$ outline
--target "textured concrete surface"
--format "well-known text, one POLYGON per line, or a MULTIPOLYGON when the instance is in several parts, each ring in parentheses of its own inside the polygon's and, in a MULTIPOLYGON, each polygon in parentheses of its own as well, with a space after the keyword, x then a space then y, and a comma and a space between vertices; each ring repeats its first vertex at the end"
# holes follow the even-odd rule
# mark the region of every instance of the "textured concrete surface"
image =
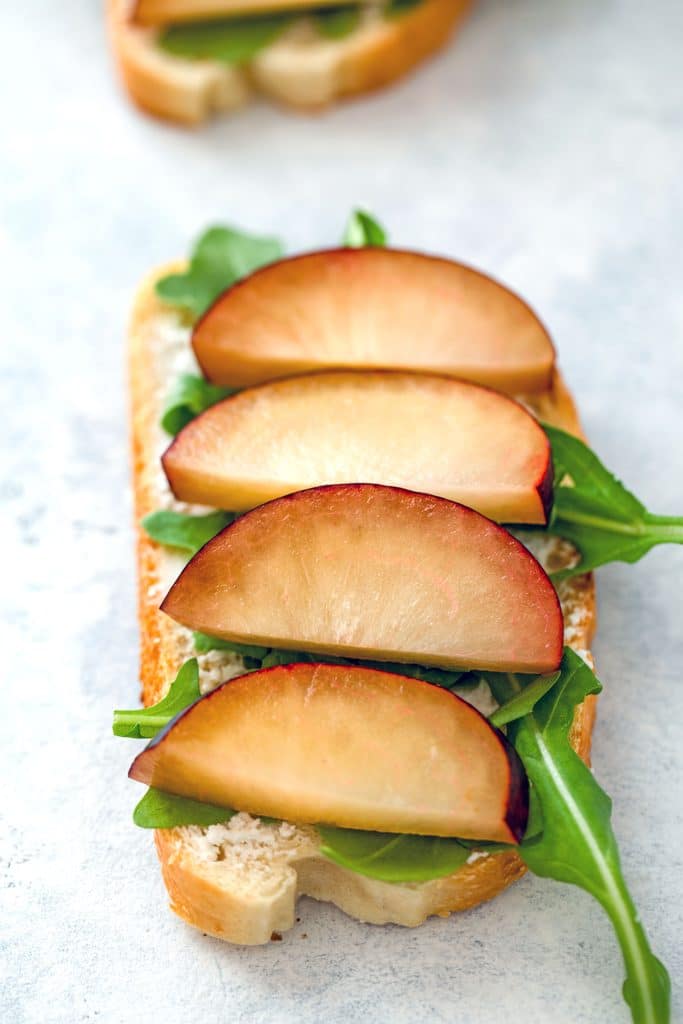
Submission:
MULTIPOLYGON (((411 932, 360 926, 330 907, 301 903, 301 923, 280 943, 256 950, 231 949, 191 931, 169 914, 149 837, 128 822, 136 794, 125 773, 133 747, 109 736, 110 710, 136 698, 136 635, 122 343, 131 290, 149 266, 180 254, 200 228, 218 219, 282 235, 293 249, 336 240, 350 205, 364 203, 388 223, 395 241, 454 254, 495 273, 528 297, 550 325, 594 446, 654 511, 683 511, 683 317, 681 239, 683 232, 683 84, 680 61, 683 14, 679 2, 483 0, 455 46, 402 88, 316 119, 290 117, 261 105, 194 135, 148 121, 127 108, 111 75, 98 2, 30 0, 3 10, 4 109, 2 139, 3 334, 1 352, 3 588, 2 784, 2 941, 0 1017, 7 1024, 223 1022, 420 1021, 598 1024, 629 1019, 620 997, 622 969, 609 926, 587 895, 529 878, 488 907, 411 932)), ((598 663, 606 685, 595 740, 595 770, 614 800, 625 872, 655 947, 679 980, 682 972, 681 723, 683 718, 681 600, 683 548, 656 550, 636 566, 601 570, 598 663)))

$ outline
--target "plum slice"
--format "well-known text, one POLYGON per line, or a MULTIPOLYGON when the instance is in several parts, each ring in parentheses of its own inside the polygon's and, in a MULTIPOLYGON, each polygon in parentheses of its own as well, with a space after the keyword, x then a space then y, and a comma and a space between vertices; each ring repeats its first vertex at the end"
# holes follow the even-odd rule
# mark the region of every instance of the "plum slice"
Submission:
POLYGON ((294 664, 252 673, 230 681, 183 712, 133 761, 130 777, 169 792, 218 805, 300 823, 326 823, 348 828, 514 842, 522 837, 527 820, 528 792, 526 777, 517 755, 502 735, 465 701, 437 686, 393 674, 352 666, 294 664))
MULTIPOLYGON (((271 15, 279 10, 286 12, 311 6, 311 0, 243 0, 236 2, 232 0, 133 0, 131 11, 131 20, 140 25, 162 27, 170 24, 238 17, 246 11, 248 15, 271 15)), ((339 0, 315 0, 315 7, 333 6, 338 4, 339 0)))
POLYGON ((367 248, 323 251, 283 260, 262 268, 224 292, 197 323, 192 337, 195 354, 206 376, 215 383, 236 388, 306 372, 333 369, 393 369, 436 373, 463 378, 512 394, 545 390, 550 386, 555 354, 548 334, 538 318, 518 296, 484 274, 450 260, 390 249, 367 248))
POLYGON ((362 481, 406 487, 460 501, 501 522, 546 523, 552 496, 552 462, 548 437, 533 416, 509 397, 467 382, 437 376, 386 372, 328 372, 273 382, 240 392, 207 410, 184 428, 161 459, 172 491, 181 500, 240 512, 287 493, 323 484, 362 481))
POLYGON ((318 487, 279 498, 245 514, 211 540, 187 565, 163 601, 162 610, 187 627, 232 641, 355 658, 444 666, 538 673, 556 670, 562 655, 563 619, 557 595, 546 573, 524 546, 499 526, 473 510, 442 498, 371 483, 318 487))

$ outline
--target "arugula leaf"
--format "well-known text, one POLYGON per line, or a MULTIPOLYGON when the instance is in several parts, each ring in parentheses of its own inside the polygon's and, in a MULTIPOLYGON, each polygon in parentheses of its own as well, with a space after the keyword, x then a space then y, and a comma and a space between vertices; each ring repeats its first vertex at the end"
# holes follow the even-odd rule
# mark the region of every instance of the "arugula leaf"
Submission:
POLYGON ((280 241, 274 238, 263 238, 247 234, 230 227, 217 226, 209 229, 198 239, 191 256, 188 270, 182 273, 171 274, 159 280, 156 285, 156 292, 163 301, 186 310, 196 317, 202 315, 218 296, 236 281, 262 266, 281 258, 283 251, 280 241))
POLYGON ((517 851, 518 849, 517 845, 495 841, 481 840, 475 840, 463 838, 459 838, 458 842, 470 852, 478 852, 492 854, 503 852, 508 852, 512 850, 517 851))
POLYGON ((322 8, 312 13, 313 20, 320 34, 327 38, 332 40, 344 38, 351 34, 359 25, 361 18, 360 6, 341 5, 337 7, 322 8))
POLYGON ((204 515, 193 515, 165 509, 153 512, 142 519, 141 526, 153 540, 165 546, 182 549, 192 556, 219 532, 238 517, 234 513, 218 511, 204 515))
POLYGON ((202 377, 190 374, 183 374, 177 381, 167 401, 161 421, 162 428, 170 435, 175 436, 192 420, 199 414, 223 399, 234 393, 236 389, 223 388, 210 384, 202 377))
POLYGON ((338 6, 319 8, 302 12, 289 12, 260 15, 246 15, 227 18, 174 24, 161 31, 157 40, 159 47, 173 55, 191 59, 211 59, 238 66, 250 61, 263 49, 278 38, 287 28, 307 17, 311 18, 321 35, 330 39, 341 39, 352 33, 360 24, 361 12, 359 5, 342 4, 338 6))
POLYGON ((357 665, 402 675, 436 684, 446 689, 476 683, 477 679, 469 673, 462 671, 448 670, 419 665, 345 658, 331 655, 256 646, 216 638, 204 633, 194 633, 195 649, 200 653, 205 653, 211 650, 220 650, 231 651, 254 662, 249 668, 260 669, 296 663, 320 663, 340 665, 357 665))
POLYGON ((223 823, 231 818, 235 812, 229 809, 168 793, 151 787, 136 806, 133 813, 133 822, 140 827, 151 829, 163 829, 186 825, 206 826, 223 823))
POLYGON ((385 10, 385 18, 390 19, 399 17, 416 7, 423 1, 421 0, 391 0, 385 10))
MULTIPOLYGON (((161 31, 157 39, 158 45, 167 52, 189 59, 211 59, 238 66, 248 62, 292 25, 310 16, 321 35, 330 39, 341 39, 351 34, 361 22, 361 8, 357 3, 311 9, 305 11, 235 16, 228 18, 174 24, 161 31)), ((400 0, 388 9, 387 17, 395 16, 422 0, 400 0)))
MULTIPOLYGON (((575 709, 588 695, 600 692, 601 684, 580 657, 566 648, 558 681, 535 705, 531 713, 510 723, 508 734, 523 763, 541 810, 543 831, 532 836, 527 835, 519 848, 519 853, 531 871, 538 875, 577 885, 598 900, 609 916, 621 947, 627 974, 623 989, 624 998, 630 1007, 635 1024, 665 1024, 669 1019, 670 983, 665 968, 652 952, 621 873, 617 843, 610 824, 611 802, 570 744, 569 735, 575 709)), ((523 691, 523 684, 517 676, 485 673, 497 700, 509 700, 523 691)))
MULTIPOLYGON (((298 662, 322 662, 337 664, 362 664, 420 679, 425 678, 440 685, 456 686, 462 673, 450 673, 446 671, 410 665, 396 665, 380 662, 365 663, 310 654, 276 650, 267 648, 218 640, 201 633, 194 633, 195 649, 201 654, 214 649, 229 650, 244 658, 246 670, 252 671, 277 665, 298 662), (445 682, 438 682, 442 676, 445 682)), ((131 738, 152 738, 177 715, 200 698, 198 667, 197 658, 185 662, 165 697, 153 707, 114 711, 113 733, 117 736, 131 738)))
POLYGON ((559 678, 560 672, 552 673, 538 676, 531 682, 524 686, 522 691, 511 697, 489 716, 488 720, 494 727, 499 728, 512 722, 532 711, 536 703, 552 688, 559 678))
POLYGON ((308 663, 321 663, 339 665, 356 665, 374 670, 389 672, 415 679, 430 682, 449 690, 459 684, 467 673, 463 671, 453 671, 412 664, 346 658, 316 653, 298 652, 288 650, 272 649, 262 661, 261 668, 265 668, 301 662, 308 663))
POLYGON ((165 697, 155 705, 147 708, 114 711, 113 735, 130 738, 152 738, 176 716, 200 697, 198 666, 197 660, 193 658, 183 664, 165 697))
MULTIPOLYGON (((466 862, 471 850, 454 839, 359 831, 320 825, 316 827, 322 839, 321 853, 329 859, 362 875, 390 882, 413 882, 429 880, 447 875, 458 869, 466 862)), ((133 816, 134 823, 142 828, 161 829, 187 825, 208 826, 225 822, 235 814, 234 810, 182 797, 150 788, 135 808, 133 816)))
POLYGON ((579 439, 557 428, 544 424, 544 428, 551 442, 555 475, 554 504, 548 531, 571 541, 578 549, 582 557, 576 566, 553 574, 555 580, 565 579, 591 570, 612 561, 636 562, 655 546, 664 543, 683 544, 683 517, 671 517, 654 515, 606 469, 595 454, 579 439))
POLYGON ((195 649, 199 653, 206 653, 212 650, 220 650, 229 651, 244 657, 249 657, 260 661, 268 654, 271 649, 267 647, 252 645, 242 644, 235 642, 223 640, 200 632, 194 632, 193 636, 195 649))
POLYGON ((390 882, 418 882, 442 877, 455 871, 465 863, 471 851, 454 839, 437 837, 361 831, 318 825, 317 830, 322 838, 321 853, 329 859, 362 875, 390 882))
POLYGON ((162 30, 157 37, 157 42, 161 49, 174 55, 192 59, 212 59, 232 65, 238 65, 248 62, 261 50, 275 40, 295 20, 291 13, 245 16, 174 24, 162 30))
MULTIPOLYGON (((167 276, 158 281, 156 287, 157 294, 167 303, 181 307, 197 317, 207 309, 221 292, 252 271, 283 256, 283 247, 277 239, 251 236, 232 228, 214 227, 207 230, 196 243, 186 272, 167 276)), ((161 421, 163 430, 174 436, 200 413, 238 390, 213 386, 199 375, 185 374, 179 378, 168 399, 161 421)), ((386 245, 386 232, 367 212, 356 210, 351 215, 345 232, 343 244, 354 247, 386 245)), ((313 12, 325 32, 336 37, 350 29, 348 19, 359 17, 359 8, 337 7, 313 12)))
POLYGON ((347 223, 342 242, 344 246, 353 248, 374 247, 382 247, 387 244, 388 238, 386 231, 370 214, 360 209, 354 209, 351 214, 347 223))
MULTIPOLYGON (((195 244, 187 271, 168 275, 157 282, 156 291, 160 298, 169 304, 185 309, 195 317, 200 317, 219 295, 238 280, 260 267, 279 259, 285 254, 282 244, 278 239, 253 236, 230 227, 216 226, 205 231, 195 244)), ((367 245, 384 246, 387 241, 386 232, 371 215, 361 210, 354 210, 350 218, 344 236, 343 244, 354 247, 367 245)), ((335 8, 331 14, 339 13, 335 8)))

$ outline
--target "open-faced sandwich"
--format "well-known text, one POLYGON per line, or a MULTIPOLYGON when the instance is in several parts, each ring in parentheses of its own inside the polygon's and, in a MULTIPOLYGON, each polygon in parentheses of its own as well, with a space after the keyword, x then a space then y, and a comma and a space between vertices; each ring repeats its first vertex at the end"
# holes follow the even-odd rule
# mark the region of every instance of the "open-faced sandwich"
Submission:
POLYGON ((307 109, 320 108, 338 99, 382 87, 399 78, 441 47, 470 7, 469 0, 301 0, 108 0, 109 31, 116 59, 129 95, 140 107, 156 115, 192 125, 215 113, 237 109, 256 91, 286 105, 307 109))
POLYGON ((114 733, 151 740, 131 765, 130 776, 150 787, 134 811, 136 824, 153 829, 173 910, 203 931, 237 943, 263 943, 292 926, 300 893, 332 902, 361 921, 412 926, 492 898, 526 870, 582 886, 600 902, 613 922, 626 964, 625 998, 637 1023, 664 1024, 669 1016, 667 972, 651 952, 621 874, 608 799, 587 767, 598 683, 589 650, 595 622, 592 568, 612 560, 635 561, 657 543, 683 542, 683 521, 651 514, 604 467, 586 445, 546 329, 524 301, 486 275, 451 260, 387 248, 382 230, 367 214, 353 215, 341 248, 284 259, 278 242, 216 227, 201 238, 189 262, 150 276, 138 293, 130 333, 135 495, 138 516, 143 709, 115 712, 114 733))

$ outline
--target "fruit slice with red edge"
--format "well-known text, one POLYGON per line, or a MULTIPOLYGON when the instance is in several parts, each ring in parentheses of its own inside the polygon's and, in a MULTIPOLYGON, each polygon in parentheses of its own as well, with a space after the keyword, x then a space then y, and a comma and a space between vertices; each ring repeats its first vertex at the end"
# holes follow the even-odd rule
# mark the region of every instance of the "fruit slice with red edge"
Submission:
MULTIPOLYGON (((215 19, 236 18, 245 13, 247 17, 260 15, 269 16, 278 11, 290 12, 311 6, 311 0, 242 0, 236 3, 232 0, 134 0, 131 11, 131 20, 140 25, 161 27, 179 23, 208 21, 215 19)), ((336 6, 340 0, 315 0, 315 7, 336 6)))
POLYGON ((162 610, 186 627, 232 641, 355 658, 533 673, 556 670, 562 655, 563 623, 558 597, 545 572, 524 546, 503 529, 471 509, 441 498, 370 483, 315 488, 278 499, 245 514, 216 536, 188 563, 162 604, 162 610))
POLYGON ((182 430, 161 459, 174 496, 182 500, 240 512, 285 494, 327 483, 362 481, 412 488, 461 502, 501 522, 546 523, 552 496, 552 461, 548 437, 533 416, 511 398, 470 383, 428 375, 380 372, 332 372, 273 382, 240 392, 206 410, 182 430))
POLYGON ((527 778, 516 754, 504 738, 469 704, 442 688, 405 677, 353 666, 294 664, 249 674, 227 683, 183 712, 134 760, 129 776, 155 788, 217 805, 302 823, 325 823, 348 828, 514 842, 523 837, 528 807, 527 778))
POLYGON ((280 261, 259 270, 223 293, 197 323, 192 337, 195 354, 206 376, 216 384, 239 388, 305 372, 333 369, 393 369, 437 373, 471 380, 511 394, 545 390, 550 386, 554 360, 554 348, 542 323, 518 296, 482 273, 449 260, 390 249, 366 248, 322 251, 280 261))

